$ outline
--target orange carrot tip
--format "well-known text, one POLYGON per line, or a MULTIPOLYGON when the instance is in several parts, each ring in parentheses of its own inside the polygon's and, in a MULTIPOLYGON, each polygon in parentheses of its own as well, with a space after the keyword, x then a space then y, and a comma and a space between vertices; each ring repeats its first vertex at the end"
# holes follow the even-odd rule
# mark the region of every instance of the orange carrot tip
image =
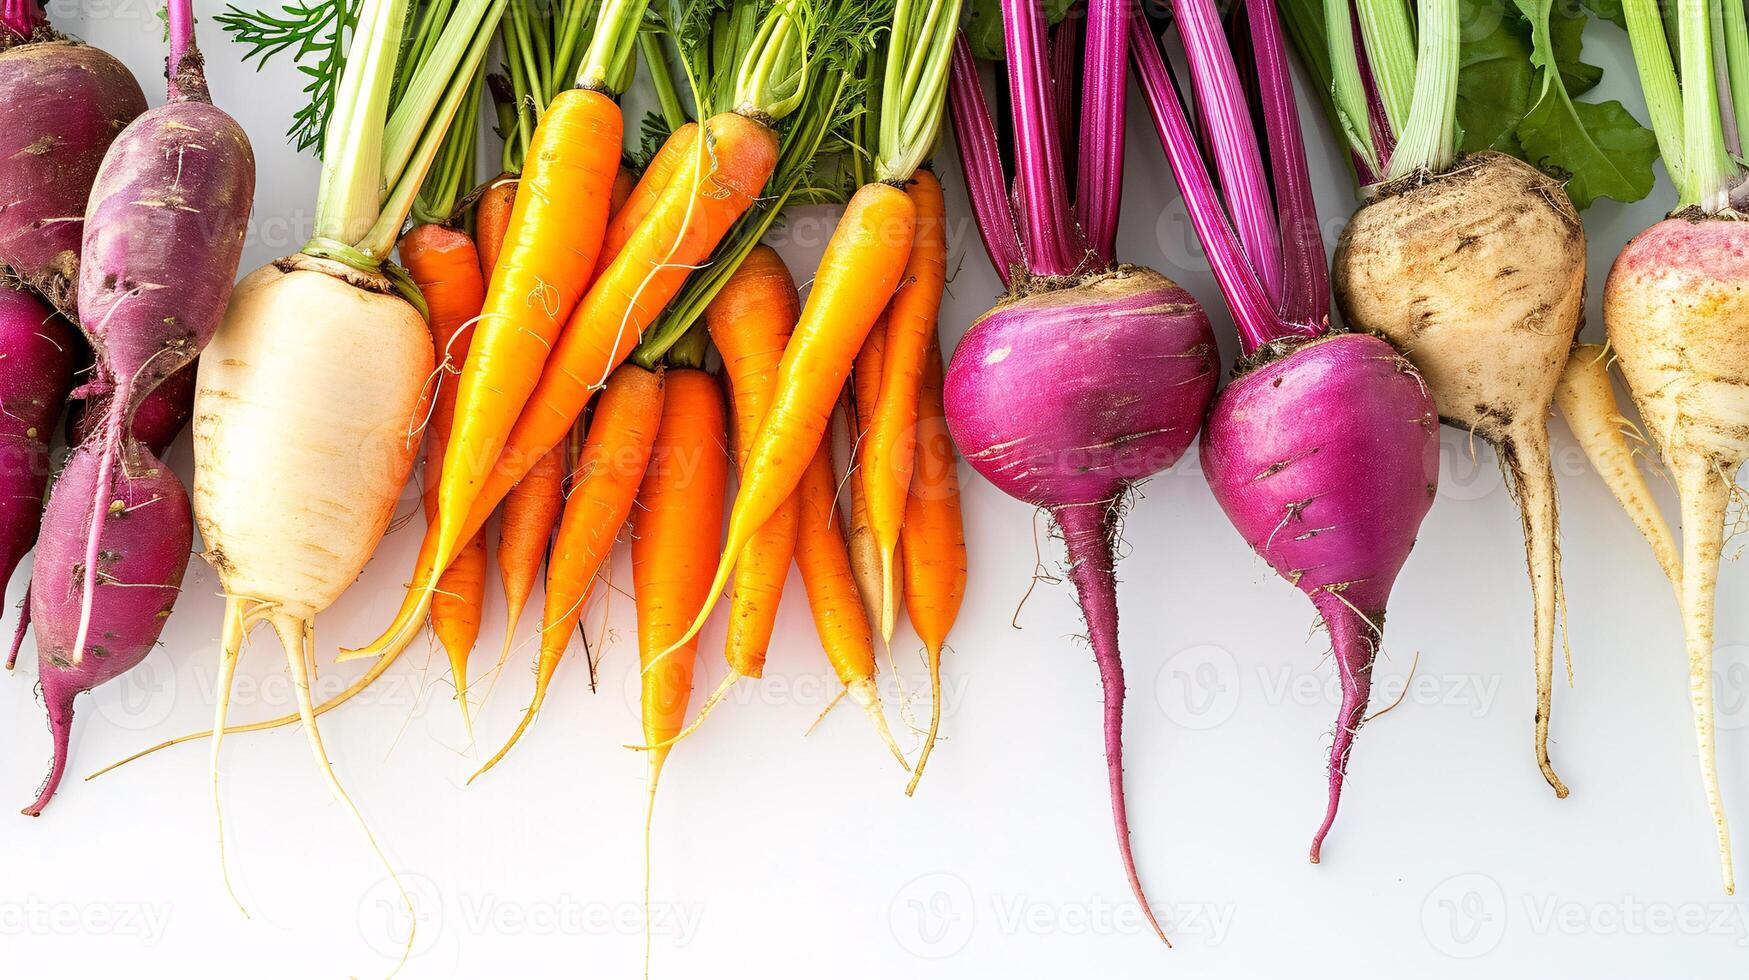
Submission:
POLYGON ((648 745, 626 744, 625 748, 640 751, 652 751, 670 748, 690 736, 699 729, 716 705, 724 698, 735 683, 746 676, 732 670, 709 697, 701 708, 697 717, 680 732, 664 740, 648 745))

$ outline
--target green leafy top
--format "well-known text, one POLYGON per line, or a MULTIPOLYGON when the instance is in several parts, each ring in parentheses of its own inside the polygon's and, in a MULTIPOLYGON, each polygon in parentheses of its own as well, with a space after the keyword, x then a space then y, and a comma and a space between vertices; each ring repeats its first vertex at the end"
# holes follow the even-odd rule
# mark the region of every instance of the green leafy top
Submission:
MULTIPOLYGON (((869 151, 856 145, 856 133, 867 109, 857 96, 876 37, 891 18, 891 0, 820 0, 812 10, 815 31, 800 86, 801 102, 779 127, 779 156, 765 194, 732 226, 707 263, 691 275, 630 357, 633 362, 653 368, 699 323, 706 307, 789 204, 843 201, 852 189, 840 165, 845 157, 869 151)), ((723 67, 739 52, 751 50, 742 8, 773 10, 790 2, 723 4, 710 0, 695 5, 673 0, 662 11, 661 31, 674 46, 700 115, 709 116, 713 94, 698 85, 699 80, 733 78, 723 67), (704 17, 684 8, 714 6, 704 17), (669 14, 680 14, 685 19, 667 20, 669 14)))
POLYGON ((1742 136, 1749 126, 1749 31, 1741 2, 1707 3, 1688 0, 1676 5, 1675 20, 1653 0, 1621 0, 1621 19, 1628 31, 1642 87, 1657 138, 1683 207, 1696 207, 1709 214, 1732 210, 1731 192, 1745 177, 1742 136))
POLYGON ((324 133, 324 157, 317 199, 314 236, 303 251, 373 271, 381 267, 392 249, 417 194, 443 146, 451 122, 478 85, 479 70, 507 0, 459 0, 430 44, 407 42, 410 0, 363 0, 335 90, 332 112, 324 133), (402 62, 403 51, 423 51, 416 61, 402 62), (391 97, 399 90, 400 99, 391 106, 391 97))
MULTIPOLYGON (((1653 185, 1652 165, 1658 156, 1658 141, 1618 102, 1587 103, 1576 98, 1598 85, 1602 71, 1581 61, 1581 37, 1588 19, 1586 11, 1547 0, 1516 0, 1507 5, 1476 0, 1457 0, 1459 35, 1455 117, 1456 148, 1465 152, 1495 150, 1514 155, 1567 182, 1567 191, 1576 206, 1584 209, 1600 196, 1629 202, 1645 197, 1653 185)), ((1333 125, 1347 134, 1351 148, 1355 148, 1355 126, 1349 120, 1370 118, 1367 108, 1342 112, 1340 73, 1333 69, 1329 31, 1324 0, 1283 0, 1284 22, 1305 67, 1320 81, 1333 125)), ((1585 0, 1595 14, 1620 22, 1623 12, 1618 0, 1585 0)), ((1377 149, 1388 161, 1396 134, 1385 132, 1393 141, 1377 149)))
POLYGON ((309 101, 295 113, 288 137, 298 151, 319 147, 333 109, 335 89, 351 33, 356 26, 360 0, 292 0, 282 9, 245 10, 231 5, 214 20, 235 41, 248 47, 243 60, 256 59, 258 70, 274 57, 288 50, 300 73, 308 79, 303 90, 309 101))

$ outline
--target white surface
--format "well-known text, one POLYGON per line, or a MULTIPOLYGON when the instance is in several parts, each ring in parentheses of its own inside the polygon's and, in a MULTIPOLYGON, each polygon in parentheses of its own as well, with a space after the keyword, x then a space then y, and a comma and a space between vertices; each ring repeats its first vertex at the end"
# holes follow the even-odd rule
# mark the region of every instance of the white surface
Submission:
MULTIPOLYGON (((655 826, 656 977, 948 978, 1172 975, 1178 977, 1466 976, 1483 964, 1497 976, 1702 976, 1709 967, 1740 972, 1749 948, 1749 901, 1724 899, 1697 776, 1676 607, 1646 548, 1556 422, 1575 688, 1556 691, 1553 753, 1574 795, 1557 802, 1533 764, 1529 600, 1516 517, 1491 451, 1447 430, 1439 500, 1397 588, 1374 707, 1389 703, 1420 656, 1406 700, 1359 738, 1344 809, 1318 868, 1304 854, 1322 808, 1336 685, 1309 604, 1248 551, 1222 517, 1190 460, 1150 483, 1125 528, 1122 597, 1131 811, 1143 876, 1178 948, 1168 953, 1140 924, 1115 857, 1100 749, 1099 685, 1067 587, 1041 583, 1024 605, 1042 521, 966 472, 964 501, 973 578, 947 666, 945 737, 916 799, 857 713, 840 710, 804 740, 831 687, 798 588, 786 599, 766 681, 743 689, 668 766, 655 826)), ((374 976, 392 968, 404 930, 389 883, 318 779, 301 734, 291 729, 227 741, 222 769, 232 873, 252 918, 232 907, 219 880, 203 747, 182 747, 87 785, 78 776, 148 743, 208 724, 220 605, 214 574, 197 559, 159 650, 134 674, 81 700, 72 777, 42 820, 11 819, 0 833, 0 964, 14 976, 374 976)), ((580 657, 564 663, 545 712, 518 750, 485 780, 463 789, 482 752, 465 748, 442 657, 421 640, 382 684, 321 725, 338 770, 418 899, 420 929, 405 977, 635 976, 640 967, 642 759, 619 746, 637 735, 630 599, 614 597, 600 691, 591 696, 580 657)), ((301 84, 283 60, 257 76, 209 22, 219 4, 199 2, 214 93, 254 137, 261 175, 245 270, 300 246, 308 234, 317 166, 281 141, 301 84)), ((1149 126, 1134 110, 1120 255, 1178 277, 1211 308, 1230 364, 1234 337, 1149 126)), ((1724 799, 1748 828, 1749 625, 1743 568, 1728 563, 1720 586, 1718 683, 1724 799)), ((418 517, 387 539, 358 586, 318 621, 324 691, 360 670, 327 666, 334 646, 371 637, 397 604, 419 535, 418 517)), ((58 2, 55 22, 122 56, 158 101, 159 27, 149 0, 58 2)), ((2 785, 20 805, 35 791, 49 753, 29 650, 7 687, 2 785)), ((999 291, 969 220, 952 154, 944 154, 956 269, 942 329, 953 340, 999 291)), ((1612 255, 1674 199, 1663 181, 1647 203, 1591 208, 1592 339, 1602 336, 1595 300, 1612 255)), ((281 656, 262 632, 242 665, 232 718, 268 718, 291 708, 281 656)), ((507 735, 528 695, 536 599, 498 689, 477 720, 483 744, 507 735)), ((1331 241, 1353 200, 1323 124, 1306 108, 1319 201, 1331 241)), ((1622 33, 1593 27, 1587 57, 1608 68, 1603 90, 1644 117, 1622 33)), ((832 215, 799 216, 776 242, 804 279, 832 215)), ((699 687, 722 677, 720 620, 705 632, 699 687)), ((502 628, 502 601, 491 595, 477 665, 486 670, 502 628)), ((924 687, 909 629, 894 640, 909 692, 924 687)), ((187 478, 187 437, 173 456, 187 478)), ((613 579, 630 584, 622 551, 613 579)))

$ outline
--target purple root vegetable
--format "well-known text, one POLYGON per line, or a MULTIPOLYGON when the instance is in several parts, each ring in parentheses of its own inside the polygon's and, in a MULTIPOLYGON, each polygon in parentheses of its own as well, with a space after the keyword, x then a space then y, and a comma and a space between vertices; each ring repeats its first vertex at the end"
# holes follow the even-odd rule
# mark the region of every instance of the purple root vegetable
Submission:
MULTIPOLYGON (((161 458, 186 426, 192 415, 198 359, 164 380, 139 402, 129 429, 130 436, 146 445, 161 458)), ((66 428, 69 443, 79 445, 96 435, 108 409, 108 395, 93 391, 89 397, 74 402, 69 411, 66 428)))
POLYGON ((1435 496, 1438 467, 1438 424, 1434 402, 1419 372, 1385 340, 1365 334, 1330 334, 1326 268, 1283 42, 1273 0, 1251 0, 1246 9, 1255 70, 1249 89, 1258 95, 1274 188, 1268 188, 1249 101, 1213 0, 1175 0, 1174 11, 1192 75, 1192 90, 1223 180, 1217 191, 1153 33, 1138 8, 1131 14, 1131 38, 1139 79, 1192 220, 1236 321, 1243 353, 1239 376, 1218 396, 1205 424, 1200 456, 1210 489, 1244 540, 1282 576, 1309 596, 1328 628, 1344 694, 1330 758, 1326 812, 1309 851, 1315 864, 1337 812, 1356 729, 1363 722, 1389 594, 1435 496))
POLYGON ((1159 273, 1114 261, 1122 167, 1127 35, 1124 0, 1091 0, 1087 7, 1079 137, 1059 114, 1068 103, 1050 87, 1073 84, 1061 62, 1054 81, 1046 67, 1045 23, 1038 3, 1002 0, 1016 164, 1013 191, 1005 187, 997 140, 966 40, 961 37, 954 53, 949 98, 972 205, 983 241, 1010 294, 965 333, 943 379, 946 421, 967 462, 1004 493, 1048 511, 1065 541, 1069 566, 1104 689, 1103 724, 1111 809, 1123 866, 1134 897, 1157 934, 1166 938, 1148 903, 1132 852, 1124 789, 1122 727, 1125 686, 1119 646, 1114 544, 1129 487, 1173 465, 1193 443, 1216 386, 1220 360, 1211 325, 1195 298, 1159 273), (1063 144, 1076 143, 1076 179, 1067 179, 1063 144))
POLYGON ((0 263, 70 317, 74 312, 83 220, 89 193, 105 153, 118 133, 147 108, 138 82, 121 63, 100 49, 64 40, 21 44, 0 52, 0 167, 0 263))
POLYGON ((177 595, 192 545, 192 517, 189 496, 176 476, 143 446, 129 440, 115 474, 111 496, 117 502, 100 540, 97 591, 86 658, 76 666, 71 657, 81 632, 86 553, 85 518, 101 465, 95 445, 80 446, 69 458, 51 495, 37 549, 31 593, 31 618, 38 651, 40 685, 54 744, 53 765, 36 801, 22 811, 36 817, 54 795, 66 767, 75 696, 124 673, 141 662, 155 645, 177 595))
POLYGON ((171 4, 170 102, 141 115, 116 138, 93 184, 85 225, 79 291, 82 326, 97 360, 99 374, 113 385, 104 416, 92 437, 98 444, 99 471, 92 490, 80 631, 70 651, 73 664, 82 664, 92 613, 98 547, 113 500, 109 485, 127 425, 143 400, 164 380, 187 367, 211 339, 223 316, 239 263, 254 185, 254 159, 248 138, 237 122, 210 102, 198 51, 193 49, 183 4, 171 4))
POLYGON ((948 425, 965 459, 986 479, 1012 497, 1047 510, 1064 538, 1070 576, 1086 621, 1104 695, 1104 739, 1113 816, 1126 875, 1144 910, 1148 910, 1131 850, 1123 781, 1122 724, 1125 689, 1118 639, 1114 544, 1125 495, 1132 484, 1173 466, 1193 442, 1213 394, 1219 370, 1217 345, 1205 312, 1187 292, 1156 272, 1128 265, 1070 287, 1005 301, 973 325, 960 342, 945 375, 944 397, 948 425))
POLYGON ((28 291, 0 286, 0 609, 4 606, 6 587, 18 564, 36 541, 50 469, 49 439, 72 384, 80 343, 75 330, 28 291))
POLYGON ((1389 594, 1435 496, 1438 468, 1438 424, 1433 402, 1417 371, 1386 342, 1370 335, 1346 334, 1308 342, 1236 379, 1217 399, 1206 424, 1201 457, 1206 478, 1223 511, 1256 553, 1311 599, 1329 632, 1340 677, 1342 697, 1330 758, 1327 810, 1310 850, 1314 864, 1337 812, 1355 734, 1364 718, 1389 594))

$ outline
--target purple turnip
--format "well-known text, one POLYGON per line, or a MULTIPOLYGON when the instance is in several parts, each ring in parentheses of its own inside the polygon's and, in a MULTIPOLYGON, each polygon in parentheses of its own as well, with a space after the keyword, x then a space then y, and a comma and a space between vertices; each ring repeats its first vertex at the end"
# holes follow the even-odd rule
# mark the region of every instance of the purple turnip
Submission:
POLYGON ((6 586, 24 555, 29 552, 37 536, 50 469, 49 439, 71 387, 80 343, 74 329, 29 292, 0 285, 0 608, 4 607, 6 586))
POLYGON ((1010 208, 994 134, 966 40, 961 38, 954 57, 950 104, 980 233, 1010 293, 963 336, 945 373, 945 416, 955 441, 974 470, 1012 497, 1046 510, 1061 533, 1103 688, 1105 749, 1112 811, 1122 861, 1134 896, 1158 933, 1131 850, 1124 790, 1122 739, 1124 676, 1119 650, 1114 545, 1130 486, 1173 465, 1194 441, 1218 379, 1218 353, 1208 318, 1192 296, 1157 272, 1114 262, 1123 139, 1124 67, 1128 41, 1121 2, 1094 0, 1087 11, 1086 74, 1075 205, 1067 202, 1057 101, 1048 94, 1043 13, 1025 0, 1002 3, 1014 121, 1016 172, 1013 199, 1025 203, 1017 214, 1010 208))
POLYGON ((1343 694, 1329 766, 1326 812, 1309 850, 1315 864, 1340 802, 1355 732, 1363 720, 1390 591, 1435 495, 1438 465, 1438 424, 1433 402, 1417 370, 1386 341, 1373 336, 1333 333, 1328 322, 1330 292, 1284 46, 1273 0, 1255 0, 1244 9, 1257 66, 1252 88, 1259 96, 1274 186, 1269 188, 1242 82, 1213 0, 1174 0, 1176 18, 1190 67, 1195 101, 1222 178, 1218 195, 1154 37, 1139 10, 1132 17, 1132 47, 1141 84, 1192 219, 1237 324, 1243 354, 1235 380, 1217 397, 1205 426, 1201 458, 1210 489, 1245 541, 1284 578, 1310 596, 1334 646, 1343 694))
POLYGON ((0 170, 0 263, 70 316, 74 314, 83 221, 89 192, 108 147, 125 126, 147 108, 138 82, 121 63, 100 49, 62 39, 34 40, 53 36, 40 25, 32 0, 8 0, 1 37, 15 42, 0 47, 0 170), (32 28, 29 41, 19 42, 19 34, 32 28))

